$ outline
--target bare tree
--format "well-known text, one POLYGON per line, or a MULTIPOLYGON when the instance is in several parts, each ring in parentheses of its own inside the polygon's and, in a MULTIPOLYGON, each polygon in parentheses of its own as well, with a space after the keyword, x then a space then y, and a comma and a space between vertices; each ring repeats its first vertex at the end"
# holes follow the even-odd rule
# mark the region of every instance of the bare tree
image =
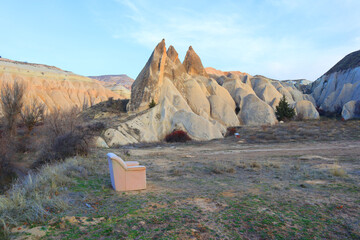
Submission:
POLYGON ((77 116, 80 112, 80 109, 77 107, 70 108, 72 109, 66 111, 57 109, 55 110, 50 114, 45 117, 45 124, 48 129, 49 129, 50 133, 51 134, 55 137, 62 135, 68 132, 74 132, 77 126, 81 124, 77 116))
POLYGON ((30 104, 25 106, 22 110, 21 112, 21 116, 22 120, 28 131, 28 133, 30 133, 36 125, 38 123, 43 121, 44 119, 45 106, 43 103, 39 103, 36 99, 33 99, 30 104))
POLYGON ((16 124, 22 108, 23 106, 23 98, 25 90, 25 85, 21 82, 15 80, 13 84, 8 83, 3 83, 1 90, 1 106, 4 118, 5 128, 9 132, 10 136, 16 136, 16 124))

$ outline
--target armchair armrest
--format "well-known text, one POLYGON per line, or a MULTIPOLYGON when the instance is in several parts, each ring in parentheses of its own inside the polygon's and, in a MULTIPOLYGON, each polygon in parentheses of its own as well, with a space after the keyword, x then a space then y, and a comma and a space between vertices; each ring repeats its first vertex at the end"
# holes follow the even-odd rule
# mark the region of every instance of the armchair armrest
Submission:
POLYGON ((126 169, 129 171, 139 171, 146 170, 146 167, 144 166, 130 166, 126 169))
POLYGON ((135 161, 125 161, 125 162, 127 166, 127 167, 134 166, 138 166, 139 164, 139 162, 135 161))

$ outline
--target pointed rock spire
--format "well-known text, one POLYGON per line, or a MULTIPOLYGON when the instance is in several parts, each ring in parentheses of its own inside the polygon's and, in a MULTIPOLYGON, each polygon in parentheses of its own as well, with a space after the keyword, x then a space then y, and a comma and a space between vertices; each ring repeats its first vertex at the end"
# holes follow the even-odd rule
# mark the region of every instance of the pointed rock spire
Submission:
POLYGON ((160 92, 160 87, 162 84, 164 76, 164 72, 167 59, 165 41, 165 39, 163 39, 155 48, 152 54, 144 67, 136 79, 132 86, 131 94, 131 98, 127 108, 130 111, 134 111, 147 109, 149 102, 153 101, 157 102, 160 92))
POLYGON ((171 61, 172 60, 175 64, 177 64, 181 63, 178 57, 178 54, 174 47, 171 44, 167 51, 167 55, 171 61))
POLYGON ((187 73, 191 75, 200 75, 206 77, 208 77, 208 75, 205 70, 203 66, 200 58, 196 53, 192 47, 193 46, 190 46, 186 54, 183 64, 187 73))

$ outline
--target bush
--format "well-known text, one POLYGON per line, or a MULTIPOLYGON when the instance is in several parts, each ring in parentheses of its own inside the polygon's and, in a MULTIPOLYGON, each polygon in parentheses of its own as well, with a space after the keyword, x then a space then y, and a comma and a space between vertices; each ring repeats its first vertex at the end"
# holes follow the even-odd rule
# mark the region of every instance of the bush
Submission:
POLYGON ((149 104, 149 108, 152 108, 156 106, 156 104, 153 98, 152 100, 149 104))
POLYGON ((36 162, 32 166, 32 168, 38 168, 46 163, 50 163, 64 160, 67 158, 72 157, 77 155, 86 156, 90 151, 92 144, 93 136, 92 132, 88 131, 88 129, 82 127, 78 127, 77 131, 68 132, 62 135, 57 136, 53 141, 53 143, 49 142, 48 145, 44 145, 36 162))
POLYGON ((166 142, 184 142, 189 141, 192 139, 188 136, 187 132, 180 130, 176 130, 166 136, 165 139, 166 142))
POLYGON ((69 157, 80 155, 86 155, 88 154, 93 143, 93 138, 95 134, 101 131, 106 127, 104 123, 98 122, 84 126, 80 122, 76 115, 80 112, 75 108, 67 112, 56 111, 51 115, 48 118, 45 122, 43 133, 46 137, 43 141, 42 147, 39 152, 37 160, 32 166, 32 168, 38 168, 44 164, 54 162, 61 161, 69 157))
POLYGON ((114 100, 113 97, 110 97, 106 103, 106 111, 110 111, 115 113, 120 112, 126 112, 126 105, 124 105, 124 102, 120 99, 114 100))
POLYGON ((23 123, 26 127, 28 131, 28 135, 31 132, 36 125, 44 120, 45 105, 41 103, 38 103, 36 99, 34 99, 31 103, 30 105, 26 105, 24 109, 21 112, 21 117, 23 121, 23 123))
POLYGON ((295 115, 295 111, 294 108, 291 108, 286 100, 286 98, 284 94, 282 98, 279 103, 279 104, 276 108, 276 113, 275 111, 276 116, 279 121, 285 121, 293 119, 295 115))
POLYGON ((78 114, 80 113, 80 109, 76 107, 75 107, 67 111, 55 110, 54 112, 49 115, 48 114, 45 118, 45 128, 49 131, 48 135, 53 135, 51 136, 54 140, 57 136, 63 135, 69 132, 74 132, 76 128, 76 127, 80 125, 80 121, 78 118, 78 114))
POLYGON ((0 194, 4 191, 15 176, 14 169, 12 162, 15 157, 16 149, 16 145, 14 141, 14 138, 11 137, 7 134, 3 132, 1 133, 0 134, 0 194))
POLYGON ((25 84, 15 81, 12 85, 9 83, 4 83, 1 88, 1 102, 2 113, 4 117, 4 121, 6 130, 10 133, 10 136, 16 136, 16 126, 18 117, 20 114, 23 104, 23 98, 25 90, 25 84))

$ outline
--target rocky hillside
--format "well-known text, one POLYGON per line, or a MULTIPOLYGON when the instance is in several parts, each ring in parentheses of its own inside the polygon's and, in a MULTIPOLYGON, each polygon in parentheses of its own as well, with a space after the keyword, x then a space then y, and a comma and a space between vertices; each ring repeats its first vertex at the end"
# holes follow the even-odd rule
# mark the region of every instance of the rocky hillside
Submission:
POLYGON ((95 104, 108 99, 110 97, 117 99, 123 98, 123 97, 107 89, 97 81, 93 79, 75 74, 71 72, 62 70, 58 68, 41 64, 35 64, 10 60, 8 59, 0 58, 0 85, 5 82, 9 82, 10 83, 16 80, 24 83, 26 87, 25 103, 32 101, 32 99, 36 99, 40 102, 44 103, 49 111, 56 109, 68 109, 75 106, 82 107, 84 103, 88 105, 95 104))
POLYGON ((131 91, 131 87, 134 81, 135 80, 131 78, 125 74, 121 74, 119 75, 107 75, 93 76, 89 76, 89 78, 95 79, 99 81, 104 86, 117 94, 118 94, 122 96, 127 99, 130 99, 131 91))
POLYGON ((311 87, 312 94, 316 101, 317 106, 323 111, 337 113, 341 113, 344 119, 349 119, 359 117, 360 113, 360 51, 356 51, 346 56, 327 72, 313 83, 311 87))
POLYGON ((243 124, 252 125, 277 124, 274 110, 283 94, 304 119, 317 119, 319 115, 314 106, 312 97, 301 92, 292 84, 283 83, 260 76, 253 77, 245 73, 237 72, 223 72, 216 70, 204 68, 200 58, 190 45, 182 64, 178 57, 178 53, 172 45, 167 50, 163 39, 155 48, 148 61, 136 79, 131 90, 131 98, 127 107, 130 116, 107 130, 103 136, 107 144, 111 145, 161 141, 168 134, 176 129, 185 130, 195 140, 206 140, 223 137, 228 126, 237 126, 243 124), (149 104, 152 100, 157 104, 149 110, 149 104))

